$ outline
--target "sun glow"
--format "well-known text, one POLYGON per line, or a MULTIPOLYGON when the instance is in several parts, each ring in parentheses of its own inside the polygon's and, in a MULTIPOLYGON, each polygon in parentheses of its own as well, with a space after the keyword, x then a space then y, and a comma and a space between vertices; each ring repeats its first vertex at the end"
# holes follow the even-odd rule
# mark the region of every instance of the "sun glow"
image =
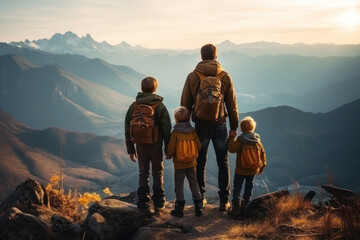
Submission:
POLYGON ((354 9, 349 9, 347 12, 341 15, 340 14, 339 21, 341 24, 342 25, 346 27, 355 27, 360 26, 360 13, 354 9))

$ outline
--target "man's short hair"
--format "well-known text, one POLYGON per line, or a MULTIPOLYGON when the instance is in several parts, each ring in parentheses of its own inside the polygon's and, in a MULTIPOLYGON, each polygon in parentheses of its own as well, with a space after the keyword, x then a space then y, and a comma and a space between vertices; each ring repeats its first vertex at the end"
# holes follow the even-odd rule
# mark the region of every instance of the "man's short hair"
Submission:
POLYGON ((217 56, 217 51, 216 46, 215 46, 212 44, 205 44, 201 49, 201 56, 202 60, 215 60, 217 56))
POLYGON ((141 88, 142 92, 147 93, 151 93, 156 92, 157 89, 159 84, 157 79, 153 77, 145 77, 141 82, 141 88))
POLYGON ((256 123, 252 117, 248 116, 244 118, 243 118, 240 123, 240 127, 242 132, 252 132, 254 131, 256 127, 256 123))
POLYGON ((187 107, 181 106, 176 109, 175 108, 174 115, 174 116, 176 123, 182 122, 186 122, 190 120, 190 111, 186 108, 187 107))

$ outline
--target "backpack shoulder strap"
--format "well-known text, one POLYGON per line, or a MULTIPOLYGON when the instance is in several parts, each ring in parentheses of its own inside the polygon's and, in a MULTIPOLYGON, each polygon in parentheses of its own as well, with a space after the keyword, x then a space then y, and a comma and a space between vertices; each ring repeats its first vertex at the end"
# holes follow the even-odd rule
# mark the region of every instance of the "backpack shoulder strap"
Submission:
POLYGON ((153 109, 154 111, 155 109, 161 102, 158 102, 158 103, 151 105, 150 105, 153 109))
MULTIPOLYGON (((199 80, 204 80, 207 76, 203 74, 196 70, 193 71, 198 75, 198 77, 201 79, 199 80)), ((224 71, 221 72, 215 76, 217 78, 221 80, 224 76, 226 72, 224 71)))
POLYGON ((207 76, 206 76, 198 71, 196 70, 193 71, 197 74, 201 81, 205 79, 207 76))
POLYGON ((224 76, 226 72, 224 71, 220 72, 220 73, 216 75, 216 79, 217 78, 221 80, 224 76))

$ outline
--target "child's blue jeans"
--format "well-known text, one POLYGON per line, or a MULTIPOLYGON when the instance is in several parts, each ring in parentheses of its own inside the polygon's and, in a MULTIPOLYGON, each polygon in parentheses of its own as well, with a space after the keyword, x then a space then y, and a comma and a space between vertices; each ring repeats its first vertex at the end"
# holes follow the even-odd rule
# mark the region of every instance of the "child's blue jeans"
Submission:
POLYGON ((233 198, 235 200, 240 200, 241 198, 240 193, 241 195, 242 186, 245 179, 245 188, 243 196, 244 201, 245 200, 250 200, 252 196, 253 192, 253 188, 254 184, 253 183, 255 176, 255 175, 250 176, 246 176, 237 174, 235 174, 234 180, 233 185, 234 183, 233 198))

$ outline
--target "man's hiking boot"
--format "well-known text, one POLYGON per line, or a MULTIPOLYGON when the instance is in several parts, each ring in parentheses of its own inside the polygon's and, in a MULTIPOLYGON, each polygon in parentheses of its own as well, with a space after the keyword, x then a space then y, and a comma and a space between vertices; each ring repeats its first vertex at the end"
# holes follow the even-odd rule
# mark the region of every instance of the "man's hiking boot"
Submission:
POLYGON ((233 199, 232 202, 231 210, 228 211, 228 214, 233 217, 237 217, 241 216, 241 209, 240 205, 241 205, 240 199, 233 199))
POLYGON ((175 201, 175 209, 173 210, 171 210, 171 215, 175 217, 182 218, 184 215, 184 211, 185 201, 175 201))
POLYGON ((197 200, 194 200, 195 214, 198 218, 199 217, 203 215, 203 200, 201 199, 197 200))
POLYGON ((230 203, 227 201, 220 201, 219 210, 220 211, 226 211, 229 207, 230 209, 230 203))

